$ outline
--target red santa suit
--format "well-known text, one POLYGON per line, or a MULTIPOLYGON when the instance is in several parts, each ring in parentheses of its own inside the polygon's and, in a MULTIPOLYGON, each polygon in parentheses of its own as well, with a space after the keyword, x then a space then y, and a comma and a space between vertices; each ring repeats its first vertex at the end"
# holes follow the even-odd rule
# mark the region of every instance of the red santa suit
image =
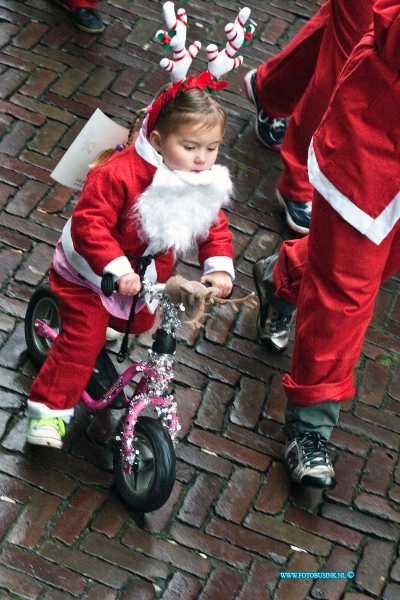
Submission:
POLYGON ((314 190, 308 179, 307 164, 307 157, 310 141, 323 116, 340 72, 351 51, 371 25, 373 0, 328 0, 317 13, 300 31, 282 52, 259 67, 257 71, 256 93, 264 111, 271 117, 278 118, 292 115, 282 144, 281 155, 285 168, 278 183, 278 188, 283 197, 294 202, 307 202, 312 200, 314 190))
POLYGON ((289 403, 306 406, 329 400, 344 400, 354 396, 353 371, 360 355, 365 333, 373 315, 375 301, 381 282, 395 273, 400 267, 400 110, 400 5, 392 0, 377 0, 374 9, 374 30, 365 35, 353 52, 342 72, 326 113, 314 136, 309 154, 310 181, 316 188, 310 234, 303 239, 284 242, 273 274, 278 296, 298 305, 291 373, 282 378, 289 403))
MULTIPOLYGON (((228 203, 232 185, 226 167, 215 165, 208 171, 197 173, 170 171, 164 164, 161 157, 147 141, 142 129, 135 143, 120 152, 116 152, 106 164, 89 171, 82 194, 57 246, 50 275, 50 285, 58 297, 62 331, 53 344, 45 363, 32 386, 28 408, 29 418, 61 416, 68 421, 92 373, 97 356, 104 344, 107 325, 124 332, 132 298, 115 295, 112 304, 100 291, 101 276, 107 272, 119 277, 136 269, 138 261, 145 253, 155 256, 145 273, 147 278, 163 283, 172 275, 177 253, 183 252, 197 242, 199 250, 199 262, 205 274, 215 271, 225 271, 234 277, 232 239, 227 220, 220 208, 228 203)), ((153 327, 155 316, 142 302, 138 307, 131 333, 141 333, 153 327)))
POLYGON ((66 5, 71 11, 73 13, 77 8, 81 8, 96 9, 98 2, 98 0, 62 0, 62 4, 66 5))

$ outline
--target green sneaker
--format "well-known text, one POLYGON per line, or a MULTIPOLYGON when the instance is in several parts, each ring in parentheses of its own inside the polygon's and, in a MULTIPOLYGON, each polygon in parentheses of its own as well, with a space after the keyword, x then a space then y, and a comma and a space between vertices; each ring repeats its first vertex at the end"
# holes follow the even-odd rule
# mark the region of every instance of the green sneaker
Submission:
POLYGON ((65 424, 63 419, 59 417, 50 418, 30 419, 29 421, 28 428, 27 441, 32 444, 60 448, 62 447, 62 439, 65 435, 65 424))

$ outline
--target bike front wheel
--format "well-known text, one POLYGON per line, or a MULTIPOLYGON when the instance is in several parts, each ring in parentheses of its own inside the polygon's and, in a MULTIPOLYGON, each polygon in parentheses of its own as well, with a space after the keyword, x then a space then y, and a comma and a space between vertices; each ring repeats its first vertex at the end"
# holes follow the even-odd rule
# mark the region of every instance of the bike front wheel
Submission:
POLYGON ((161 423, 153 418, 143 416, 138 418, 135 428, 133 447, 136 452, 136 459, 130 473, 125 473, 123 469, 124 463, 122 452, 122 441, 118 440, 114 446, 113 465, 114 478, 118 490, 125 503, 135 512, 141 513, 150 512, 158 509, 164 505, 170 496, 174 485, 176 472, 176 458, 172 442, 170 437, 161 423))

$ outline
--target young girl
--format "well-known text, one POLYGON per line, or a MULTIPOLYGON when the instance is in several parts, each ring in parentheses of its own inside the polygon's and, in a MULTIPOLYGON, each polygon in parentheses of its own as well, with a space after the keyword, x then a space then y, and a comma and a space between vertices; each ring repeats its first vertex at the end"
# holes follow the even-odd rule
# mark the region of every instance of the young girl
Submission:
MULTIPOLYGON (((61 448, 65 430, 64 423, 68 423, 91 375, 98 355, 106 340, 106 330, 109 325, 120 332, 125 330, 132 297, 140 291, 140 273, 143 255, 152 258, 145 275, 150 280, 164 282, 172 275, 176 258, 197 242, 199 261, 204 273, 200 280, 218 288, 220 298, 229 295, 234 277, 232 243, 227 220, 220 208, 228 203, 232 186, 227 167, 214 165, 226 126, 226 114, 213 95, 204 91, 204 86, 197 87, 193 79, 170 86, 162 92, 147 110, 147 116, 138 135, 134 132, 139 118, 133 123, 126 143, 100 154, 88 174, 82 194, 56 248, 50 273, 50 286, 58 298, 62 330, 54 342, 45 363, 32 386, 28 407, 29 422, 27 439, 30 443, 61 448), (118 284, 118 291, 111 299, 104 296, 99 288, 103 273, 111 273, 118 284)), ((155 316, 142 301, 137 306, 135 319, 130 332, 136 334, 149 330, 154 324, 155 316)))

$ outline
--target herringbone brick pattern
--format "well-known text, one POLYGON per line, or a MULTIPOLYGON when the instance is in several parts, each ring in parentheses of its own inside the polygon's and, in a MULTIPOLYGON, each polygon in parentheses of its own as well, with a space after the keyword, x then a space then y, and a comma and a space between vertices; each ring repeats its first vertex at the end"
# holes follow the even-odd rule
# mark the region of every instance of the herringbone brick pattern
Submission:
MULTIPOLYGON (((161 2, 150 0, 104 0, 100 6, 107 29, 96 37, 76 30, 67 11, 50 0, 0 0, 0 443, 0 598, 38 600, 84 599, 97 600, 201 599, 276 600, 400 598, 400 560, 398 553, 400 510, 400 466, 398 458, 400 435, 400 278, 394 278, 382 286, 357 371, 357 395, 343 406, 340 422, 330 441, 338 479, 337 488, 325 494, 296 491, 290 487, 282 465, 283 441, 281 429, 284 403, 281 375, 290 368, 290 353, 272 357, 256 342, 255 312, 234 312, 228 306, 215 309, 201 332, 183 331, 177 352, 176 389, 182 426, 181 440, 176 449, 178 461, 177 481, 170 499, 163 508, 142 518, 129 512, 115 491, 111 467, 111 444, 121 416, 116 410, 94 415, 80 405, 62 452, 25 445, 26 418, 23 411, 36 370, 27 356, 22 323, 28 301, 36 286, 45 280, 53 249, 76 201, 76 194, 51 180, 50 173, 97 106, 117 122, 128 127, 135 109, 145 106, 167 78, 157 65, 163 53, 152 39, 161 22, 161 2), (355 571, 354 579, 282 580, 280 571, 355 571)), ((252 291, 251 264, 291 235, 273 196, 281 165, 279 155, 267 151, 258 143, 253 130, 253 110, 240 89, 244 73, 278 52, 319 6, 312 0, 249 0, 258 28, 251 50, 245 49, 245 64, 229 76, 229 88, 220 94, 229 112, 229 127, 220 158, 234 174, 235 193, 229 216, 236 245, 237 287, 252 291)), ((223 43, 223 27, 244 3, 236 0, 186 0, 184 4, 192 26, 188 37, 199 37, 203 43, 223 43)), ((193 254, 177 266, 180 273, 195 278, 200 272, 193 254)), ((151 341, 149 333, 135 341, 131 357, 143 357, 151 341)), ((199 57, 197 70, 205 65, 199 57)))

